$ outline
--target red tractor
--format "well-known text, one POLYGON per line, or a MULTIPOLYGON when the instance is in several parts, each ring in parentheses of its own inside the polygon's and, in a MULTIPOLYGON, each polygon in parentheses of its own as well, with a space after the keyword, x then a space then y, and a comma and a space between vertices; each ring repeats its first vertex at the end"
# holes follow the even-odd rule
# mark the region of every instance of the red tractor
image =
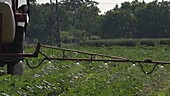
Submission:
MULTIPOLYGON (((0 3, 0 52, 1 54, 18 53, 23 53, 23 49, 24 39, 26 28, 28 21, 29 4, 29 0, 1 0, 0 3)), ((7 57, 4 56, 0 57, 0 67, 2 67, 5 65, 7 65, 7 74, 18 75, 16 74, 21 74, 23 73, 22 58, 23 57, 7 57)))

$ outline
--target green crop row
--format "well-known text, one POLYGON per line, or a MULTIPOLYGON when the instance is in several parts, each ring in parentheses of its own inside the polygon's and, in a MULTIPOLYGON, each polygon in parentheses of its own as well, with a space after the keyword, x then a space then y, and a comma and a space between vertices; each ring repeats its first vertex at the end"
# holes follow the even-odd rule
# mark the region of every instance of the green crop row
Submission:
MULTIPOLYGON (((170 96, 170 66, 165 64, 163 68, 160 64, 152 74, 147 75, 143 73, 139 67, 139 63, 134 64, 130 63, 108 62, 85 62, 63 61, 50 61, 52 62, 45 61, 39 68, 35 69, 29 69, 25 64, 25 73, 21 76, 13 76, 2 73, 0 77, 0 96, 135 96, 166 96, 170 96)), ((168 61, 170 58, 170 47, 166 46, 156 47, 148 47, 144 46, 132 47, 123 47, 119 46, 101 47, 77 46, 71 48, 76 49, 80 49, 78 50, 93 52, 103 54, 119 56, 126 57, 133 60, 141 60, 146 59, 159 60, 157 61, 163 60, 168 61)), ((57 56, 62 56, 62 51, 58 51, 46 49, 41 49, 42 52, 48 56, 56 57, 57 56)), ((66 57, 69 58, 73 57, 78 58, 90 58, 89 56, 83 55, 76 53, 72 53, 66 52, 66 57)), ((42 57, 41 55, 39 58, 28 58, 31 64, 37 64, 41 61, 42 57)), ((143 64, 144 70, 148 72, 153 69, 153 65, 143 64)), ((29 48, 24 52, 32 52, 34 48, 29 48)), ((6 70, 2 68, 0 70, 6 70)), ((96 58, 101 58, 97 56, 96 58)))
POLYGON ((99 46, 137 46, 141 45, 144 46, 142 45, 146 46, 150 46, 165 45, 170 45, 170 39, 105 39, 103 40, 91 40, 83 42, 80 43, 80 45, 96 46, 98 47, 99 46))

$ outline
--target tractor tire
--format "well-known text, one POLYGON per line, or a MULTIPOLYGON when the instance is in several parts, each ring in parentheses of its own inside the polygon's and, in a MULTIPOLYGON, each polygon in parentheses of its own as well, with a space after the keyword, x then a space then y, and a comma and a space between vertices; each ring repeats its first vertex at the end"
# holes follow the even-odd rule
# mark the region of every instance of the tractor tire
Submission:
MULTIPOLYGON (((24 27, 18 26, 17 25, 16 29, 14 41, 12 43, 4 45, 3 48, 3 52, 6 53, 23 53, 24 47, 25 31, 24 27)), ((14 57, 15 58, 11 57, 13 58, 9 58, 12 59, 12 60, 13 61, 9 60, 10 62, 5 63, 7 64, 7 74, 16 75, 22 75, 23 73, 23 67, 22 63, 24 63, 20 61, 22 61, 22 57, 14 57)))
POLYGON ((22 75, 23 73, 23 69, 24 71, 23 66, 23 62, 21 61, 15 64, 7 64, 7 74, 16 75, 22 75))

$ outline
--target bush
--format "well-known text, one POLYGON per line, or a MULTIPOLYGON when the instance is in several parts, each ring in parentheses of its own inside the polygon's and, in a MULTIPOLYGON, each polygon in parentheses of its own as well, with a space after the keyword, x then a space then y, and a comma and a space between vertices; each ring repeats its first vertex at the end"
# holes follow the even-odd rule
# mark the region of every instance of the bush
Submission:
POLYGON ((142 39, 144 40, 140 40, 140 45, 153 46, 157 45, 156 44, 156 41, 151 39, 142 39))
POLYGON ((102 39, 98 36, 94 35, 90 37, 90 40, 98 40, 102 39))
POLYGON ((130 39, 118 39, 112 40, 114 39, 104 40, 106 39, 102 40, 92 40, 84 42, 79 43, 82 45, 95 46, 99 47, 102 46, 136 46, 137 44, 136 40, 130 39))
POLYGON ((161 39, 159 43, 161 45, 170 45, 170 39, 161 39))
POLYGON ((91 40, 84 42, 80 42, 81 45, 94 46, 98 47, 103 46, 150 46, 165 45, 170 45, 170 39, 166 39, 166 38, 164 39, 105 39, 95 40, 91 40))

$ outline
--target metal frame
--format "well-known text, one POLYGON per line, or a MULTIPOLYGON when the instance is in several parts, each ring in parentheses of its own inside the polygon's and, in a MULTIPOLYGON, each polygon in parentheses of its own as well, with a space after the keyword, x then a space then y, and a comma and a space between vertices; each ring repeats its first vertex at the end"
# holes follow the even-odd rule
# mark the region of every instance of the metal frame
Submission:
POLYGON ((111 62, 122 62, 120 63, 128 62, 134 64, 139 64, 139 66, 144 73, 147 74, 151 74, 159 64, 161 65, 170 64, 170 62, 162 61, 153 61, 148 59, 144 60, 131 60, 126 58, 114 56, 104 55, 106 54, 100 54, 88 52, 81 51, 69 49, 56 47, 53 46, 43 45, 39 43, 38 43, 36 48, 34 52, 32 53, 0 53, 0 57, 11 58, 12 56, 12 58, 16 57, 14 58, 20 57, 24 58, 24 59, 26 62, 28 66, 28 67, 32 68, 36 68, 40 66, 44 61, 53 61, 57 60, 62 61, 77 61, 75 62, 89 61, 106 62, 104 63, 111 62), (57 50, 61 50, 62 52, 62 56, 60 57, 52 57, 48 56, 41 51, 41 48, 47 48, 57 50), (89 55, 89 58, 66 58, 66 54, 65 53, 66 51, 71 52, 75 52, 80 54, 89 55), (35 65, 29 64, 29 62, 26 58, 30 57, 37 58, 38 58, 40 54, 41 56, 42 54, 43 58, 40 62, 40 63, 35 65), (153 67, 151 71, 150 72, 146 72, 144 69, 142 64, 146 63, 144 64, 148 63, 146 64, 153 64, 153 67), (98 56, 106 58, 107 59, 96 59, 92 57, 97 56, 98 56))
POLYGON ((0 53, 0 57, 21 57, 25 58, 29 57, 38 58, 39 54, 43 55, 46 61, 47 60, 61 60, 76 61, 97 61, 112 62, 123 62, 138 63, 145 63, 160 64, 170 64, 170 62, 162 61, 153 61, 148 59, 144 60, 132 60, 122 57, 115 56, 111 56, 103 54, 100 54, 88 52, 81 51, 69 49, 56 47, 53 46, 43 45, 39 43, 38 42, 36 49, 33 53, 0 53), (40 50, 42 48, 46 48, 58 50, 62 50, 62 57, 50 57, 45 54, 40 50), (75 52, 77 53, 89 55, 90 58, 66 58, 66 54, 65 53, 66 51, 71 52, 75 52), (109 59, 97 59, 93 58, 93 56, 96 56, 105 57, 109 59))

